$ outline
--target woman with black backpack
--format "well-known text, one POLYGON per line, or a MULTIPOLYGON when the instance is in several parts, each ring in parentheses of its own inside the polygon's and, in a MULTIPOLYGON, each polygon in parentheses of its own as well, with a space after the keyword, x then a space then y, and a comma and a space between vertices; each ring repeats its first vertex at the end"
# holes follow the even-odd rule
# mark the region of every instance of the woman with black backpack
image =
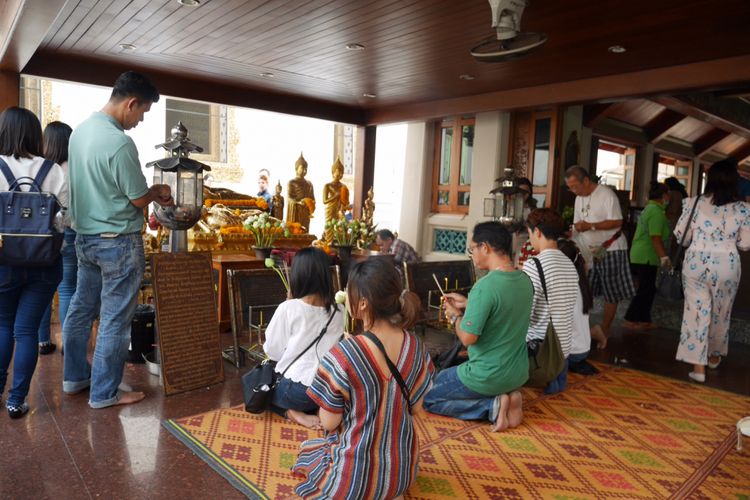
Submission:
MULTIPOLYGON (((36 237, 26 235, 24 225, 45 214, 34 213, 39 204, 30 204, 14 214, 3 213, 0 217, 0 318, 0 398, 5 388, 8 368, 15 354, 12 383, 7 398, 6 407, 11 418, 18 419, 29 411, 26 399, 38 358, 38 330, 42 316, 62 277, 62 263, 58 247, 46 248, 46 241, 62 243, 61 235, 36 237), (49 258, 42 258, 40 251, 23 252, 25 248, 49 250, 49 258)), ((0 116, 0 192, 4 203, 32 198, 34 194, 18 194, 40 190, 40 201, 47 192, 58 199, 52 206, 58 208, 67 206, 68 190, 63 168, 43 157, 42 127, 33 112, 17 107, 6 108, 0 116)), ((48 210, 49 204, 39 211, 48 210)))

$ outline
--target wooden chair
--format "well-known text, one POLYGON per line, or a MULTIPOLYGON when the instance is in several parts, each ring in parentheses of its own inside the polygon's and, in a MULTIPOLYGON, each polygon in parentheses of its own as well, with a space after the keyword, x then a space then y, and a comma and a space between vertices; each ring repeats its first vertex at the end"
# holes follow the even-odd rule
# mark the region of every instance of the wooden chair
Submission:
MULTIPOLYGON (((227 270, 227 276, 233 345, 224 350, 224 357, 238 368, 244 365, 246 355, 259 360, 264 358, 262 347, 264 340, 264 332, 279 304, 287 300, 287 292, 277 273, 272 269, 247 269, 245 270, 227 270), (240 337, 245 338, 246 334, 248 341, 247 345, 240 345, 240 337)), ((340 276, 338 266, 331 266, 331 270, 334 290, 340 290, 340 276)))
MULTIPOLYGON (((464 260, 409 263, 404 263, 404 270, 406 289, 415 293, 420 297, 425 315, 426 324, 431 326, 439 317, 440 302, 441 294, 433 276, 437 277, 438 281, 445 292, 456 292, 466 295, 475 282, 476 278, 473 262, 469 259, 464 260)), ((427 326, 422 321, 421 326, 427 326)))

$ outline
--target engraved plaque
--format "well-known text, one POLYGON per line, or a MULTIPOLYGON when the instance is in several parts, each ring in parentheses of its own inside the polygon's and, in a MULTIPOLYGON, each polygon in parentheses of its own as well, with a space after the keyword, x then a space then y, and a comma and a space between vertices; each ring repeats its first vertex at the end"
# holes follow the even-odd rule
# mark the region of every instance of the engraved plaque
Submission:
POLYGON ((170 395, 222 382, 224 377, 216 303, 212 273, 211 253, 207 252, 153 254, 152 259, 153 279, 156 307, 156 319, 165 394, 170 395))

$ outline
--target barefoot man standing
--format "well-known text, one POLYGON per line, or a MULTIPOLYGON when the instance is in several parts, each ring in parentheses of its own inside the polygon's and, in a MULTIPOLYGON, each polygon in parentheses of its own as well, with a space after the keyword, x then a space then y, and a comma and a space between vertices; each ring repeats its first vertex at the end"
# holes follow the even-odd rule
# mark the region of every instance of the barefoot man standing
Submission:
POLYGON ((70 212, 72 227, 77 233, 75 245, 78 259, 77 287, 69 308, 63 330, 64 358, 63 390, 67 394, 75 394, 90 387, 89 404, 93 409, 138 402, 144 398, 144 393, 119 390, 129 343, 131 326, 145 265, 141 230, 143 223, 143 208, 152 202, 165 206, 174 204, 169 185, 155 185, 148 187, 142 171, 135 143, 124 131, 134 128, 159 98, 159 93, 145 76, 127 71, 118 77, 109 100, 101 111, 94 113, 72 133, 69 145, 69 170, 70 212), (87 346, 93 322, 98 316, 100 320, 92 364, 87 361, 87 346))

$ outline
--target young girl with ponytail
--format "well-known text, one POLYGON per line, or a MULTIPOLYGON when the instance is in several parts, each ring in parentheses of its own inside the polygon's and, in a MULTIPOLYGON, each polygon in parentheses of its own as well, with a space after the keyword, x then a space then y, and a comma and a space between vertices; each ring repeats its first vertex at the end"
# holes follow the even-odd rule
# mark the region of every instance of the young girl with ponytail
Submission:
POLYGON ((421 408, 421 401, 430 384, 434 369, 425 346, 410 331, 422 310, 419 298, 413 293, 403 290, 399 275, 391 264, 381 259, 371 259, 355 265, 350 273, 347 288, 347 307, 352 317, 363 322, 365 333, 345 339, 327 353, 307 394, 320 406, 319 416, 322 427, 327 431, 325 437, 304 442, 293 471, 307 478, 297 486, 296 493, 303 497, 346 498, 400 498, 416 478, 418 455, 418 444, 412 418, 421 408))

